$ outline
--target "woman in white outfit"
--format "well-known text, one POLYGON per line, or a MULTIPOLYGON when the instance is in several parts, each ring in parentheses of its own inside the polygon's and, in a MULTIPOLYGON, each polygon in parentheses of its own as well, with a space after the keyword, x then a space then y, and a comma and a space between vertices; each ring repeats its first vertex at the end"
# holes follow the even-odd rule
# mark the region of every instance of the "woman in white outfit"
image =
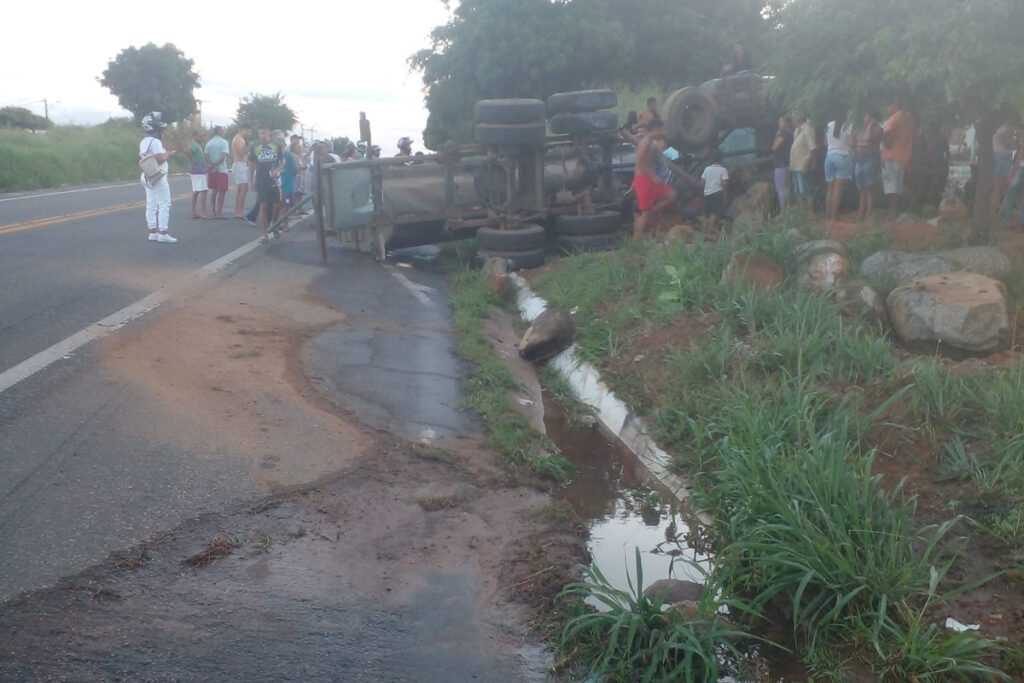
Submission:
POLYGON ((168 158, 176 153, 176 150, 166 151, 160 138, 163 131, 168 125, 162 121, 162 112, 151 112, 143 117, 142 126, 146 135, 141 141, 139 151, 140 159, 153 156, 159 166, 159 175, 147 180, 145 172, 140 177, 146 192, 146 216, 149 240, 164 243, 176 243, 178 240, 169 234, 169 217, 171 201, 171 194, 168 179, 168 158))

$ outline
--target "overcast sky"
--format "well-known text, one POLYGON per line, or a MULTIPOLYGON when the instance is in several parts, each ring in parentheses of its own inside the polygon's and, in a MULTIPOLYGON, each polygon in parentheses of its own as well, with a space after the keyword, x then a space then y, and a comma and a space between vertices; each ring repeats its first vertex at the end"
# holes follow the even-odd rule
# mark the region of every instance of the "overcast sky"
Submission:
POLYGON ((23 106, 42 116, 46 98, 51 119, 58 123, 96 124, 112 116, 128 115, 97 79, 120 50, 149 43, 173 43, 192 61, 202 83, 195 96, 200 100, 205 123, 229 123, 241 97, 251 93, 272 94, 280 91, 309 136, 312 128, 315 137, 358 136, 358 112, 365 111, 373 126, 374 141, 388 154, 394 152, 396 138, 409 134, 420 151, 426 118, 420 74, 408 72, 407 56, 428 45, 429 32, 450 16, 440 0, 346 0, 303 2, 292 9, 287 3, 233 2, 182 4, 111 0, 86 3, 59 0, 39 5, 29 2, 8 3, 4 10, 5 37, 0 43, 0 106, 23 106))

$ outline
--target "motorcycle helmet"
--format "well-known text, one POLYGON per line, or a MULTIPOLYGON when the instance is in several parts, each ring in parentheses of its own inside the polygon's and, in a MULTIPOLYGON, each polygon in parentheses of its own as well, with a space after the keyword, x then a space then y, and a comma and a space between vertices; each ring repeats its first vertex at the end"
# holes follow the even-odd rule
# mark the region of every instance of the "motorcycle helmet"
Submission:
POLYGON ((162 121, 162 113, 155 111, 147 114, 142 118, 142 127, 144 131, 149 133, 161 131, 166 128, 168 124, 162 121))
POLYGON ((407 149, 411 149, 413 141, 409 136, 404 136, 399 138, 397 142, 397 146, 399 150, 407 149))

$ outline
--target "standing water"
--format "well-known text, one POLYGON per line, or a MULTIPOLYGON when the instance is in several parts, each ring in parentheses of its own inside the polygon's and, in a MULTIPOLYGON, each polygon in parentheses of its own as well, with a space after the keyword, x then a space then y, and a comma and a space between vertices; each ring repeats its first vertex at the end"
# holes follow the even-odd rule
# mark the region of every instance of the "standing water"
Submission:
POLYGON ((578 468, 572 482, 554 492, 554 498, 564 501, 586 522, 590 535, 588 547, 592 561, 615 588, 630 592, 629 582, 636 583, 636 566, 635 549, 639 549, 645 586, 659 579, 674 578, 703 583, 702 573, 692 562, 708 570, 707 556, 698 554, 684 542, 689 530, 671 502, 676 500, 666 488, 652 490, 646 486, 642 465, 620 442, 597 427, 570 425, 563 409, 545 398, 545 425, 548 436, 557 444, 563 456, 578 468))

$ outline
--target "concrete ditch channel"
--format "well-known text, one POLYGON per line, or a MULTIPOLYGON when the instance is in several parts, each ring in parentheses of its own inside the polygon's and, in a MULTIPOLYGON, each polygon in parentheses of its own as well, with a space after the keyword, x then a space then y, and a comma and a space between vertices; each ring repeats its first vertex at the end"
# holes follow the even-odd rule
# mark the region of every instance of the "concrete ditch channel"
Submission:
MULTIPOLYGON (((686 544, 688 527, 677 511, 687 509, 689 494, 688 482, 671 470, 671 458, 649 435, 643 420, 632 412, 603 382, 597 369, 579 357, 574 344, 547 362, 568 381, 580 402, 593 411, 600 430, 571 427, 556 419, 545 419, 546 431, 567 458, 577 466, 578 472, 571 484, 555 493, 555 498, 567 501, 589 524, 590 540, 588 546, 592 560, 615 587, 629 592, 629 580, 635 581, 634 548, 639 548, 645 584, 665 577, 703 583, 703 571, 710 571, 709 558, 686 544), (642 493, 641 486, 654 491, 671 504, 660 504, 642 493)), ((533 322, 549 305, 535 293, 520 275, 514 273, 509 276, 517 288, 516 302, 519 315, 528 323, 533 322)))

